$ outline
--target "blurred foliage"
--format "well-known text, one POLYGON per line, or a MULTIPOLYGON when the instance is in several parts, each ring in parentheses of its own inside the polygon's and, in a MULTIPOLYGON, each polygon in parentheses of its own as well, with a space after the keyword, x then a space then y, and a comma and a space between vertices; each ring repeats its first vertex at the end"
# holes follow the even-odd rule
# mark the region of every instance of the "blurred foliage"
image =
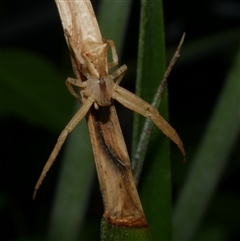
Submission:
POLYGON ((0 49, 2 61, 1 64, 1 97, 2 103, 0 106, 0 112, 4 115, 14 115, 35 125, 41 125, 49 129, 57 130, 61 128, 68 120, 66 116, 71 114, 71 110, 69 110, 69 106, 74 102, 68 97, 67 92, 64 88, 64 83, 59 82, 59 79, 64 79, 64 75, 53 65, 53 63, 35 53, 27 52, 20 49, 8 48, 0 49), (29 85, 29 89, 25 87, 29 85), (56 123, 56 116, 58 120, 56 123))
POLYGON ((238 137, 240 129, 239 114, 239 90, 237 87, 239 83, 240 49, 239 47, 235 62, 233 62, 233 66, 230 70, 211 116, 211 117, 194 158, 185 185, 184 185, 177 203, 174 215, 174 223, 173 227, 174 233, 174 240, 192 240, 202 218, 214 193, 216 187, 229 159, 229 156, 238 137))
MULTIPOLYGON (((73 114, 75 101, 69 94, 64 85, 65 77, 73 75, 58 13, 53 1, 36 1, 25 4, 19 1, 6 1, 1 1, 0 31, 0 119, 1 123, 0 190, 0 240, 43 240, 46 234, 51 211, 54 205, 53 199, 60 167, 65 165, 60 157, 67 155, 63 149, 43 184, 35 202, 31 200, 32 192, 36 181, 61 130, 73 114)), ((187 163, 181 166, 181 158, 176 147, 172 146, 171 153, 173 200, 173 207, 178 207, 179 197, 183 198, 183 191, 190 179, 195 162, 200 154, 200 145, 208 130, 210 118, 215 112, 221 97, 231 76, 236 80, 234 88, 238 111, 235 118, 239 118, 239 67, 232 75, 239 43, 239 1, 175 1, 163 1, 167 50, 175 49, 182 33, 186 31, 186 39, 179 59, 171 74, 169 81, 169 96, 170 122, 183 139, 187 153, 187 163)), ((201 212, 201 218, 195 221, 191 214, 189 207, 184 212, 193 222, 198 221, 190 240, 219 240, 223 241, 240 239, 238 230, 240 197, 238 188, 240 164, 239 147, 239 130, 235 132, 237 138, 231 144, 227 138, 232 125, 231 121, 221 124, 226 132, 221 139, 223 147, 230 145, 224 164, 207 201, 198 200, 198 205, 205 205, 201 212)), ((121 63, 126 63, 129 69, 121 85, 134 92, 138 40, 140 1, 134 0, 127 26, 125 28, 126 34, 121 63)), ((101 216, 103 211, 97 180, 93 177, 91 193, 84 210, 86 216, 82 240, 98 240, 101 216)), ((122 127, 127 143, 131 143, 132 114, 119 106, 117 106, 122 127)), ((154 138, 147 154, 147 160, 151 160, 153 150, 159 149, 159 139, 154 138)), ((200 183, 195 179, 191 185, 209 186, 212 182, 211 178, 206 180, 199 179, 200 183)), ((217 168, 212 167, 209 176, 215 176, 217 168)), ((149 170, 150 166, 145 163, 143 177, 149 170)), ((206 163, 203 161, 198 167, 204 172, 206 163)), ((97 12, 100 1, 92 1, 97 12)), ((187 220, 178 224, 187 229, 187 220)), ((195 198, 190 193, 186 198, 190 201, 195 198)), ((147 200, 153 208, 154 200, 147 200)), ((229 105, 226 109, 233 110, 233 106, 229 105)), ((216 159, 214 165, 221 165, 216 159)), ((209 138, 217 136, 214 132, 209 138)), ((221 121, 216 120, 216 127, 221 121)), ((84 161, 81 155, 79 162, 84 161)), ((81 135, 78 130, 76 135, 81 135)), ((88 142, 84 139, 84 145, 88 142)))

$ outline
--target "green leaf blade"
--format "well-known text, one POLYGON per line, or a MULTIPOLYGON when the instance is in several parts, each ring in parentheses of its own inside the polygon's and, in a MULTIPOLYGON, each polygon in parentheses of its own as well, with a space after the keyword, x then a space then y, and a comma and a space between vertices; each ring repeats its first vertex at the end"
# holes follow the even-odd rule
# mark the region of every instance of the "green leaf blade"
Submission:
MULTIPOLYGON (((142 176, 140 183, 140 196, 150 229, 153 240, 171 240, 172 231, 171 224, 171 180, 170 163, 169 140, 154 126, 151 138, 150 137, 149 149, 147 153, 147 160, 145 161, 146 169, 142 176)), ((138 96, 151 103, 152 99, 156 92, 159 84, 165 72, 165 40, 162 3, 161 1, 142 1, 139 50, 137 77, 137 84, 136 88, 138 96)), ((144 119, 135 114, 133 141, 133 153, 135 152, 141 129, 142 129, 144 119)), ((167 92, 165 91, 162 98, 162 103, 160 109, 160 113, 166 120, 168 116, 167 99, 167 92)))

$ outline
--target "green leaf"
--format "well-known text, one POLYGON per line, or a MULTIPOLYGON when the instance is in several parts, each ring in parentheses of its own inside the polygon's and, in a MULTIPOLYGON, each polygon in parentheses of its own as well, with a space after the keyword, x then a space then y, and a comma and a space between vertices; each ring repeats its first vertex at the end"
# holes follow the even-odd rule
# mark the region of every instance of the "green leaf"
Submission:
MULTIPOLYGON (((140 186, 140 196, 142 203, 150 228, 153 240, 171 240, 171 181, 170 164, 169 141, 155 126, 151 137, 146 162, 145 161, 146 170, 143 174, 140 186)), ((137 95, 150 103, 164 74, 165 68, 165 42, 162 2, 160 1, 152 1, 142 1, 140 30, 139 49, 137 76, 137 87, 136 85, 137 95)), ((133 145, 133 154, 136 149, 137 142, 142 128, 144 119, 135 114, 134 126, 133 145)), ((162 101, 160 112, 166 120, 168 116, 167 103, 167 93, 165 90, 162 101)))
POLYGON ((239 76, 240 54, 240 48, 237 54, 237 59, 229 73, 221 92, 215 108, 205 132, 203 136, 196 155, 192 163, 188 177, 184 185, 174 211, 174 227, 174 240, 183 240, 185 241, 192 240, 198 228, 210 201, 214 194, 217 185, 226 166, 230 152, 239 134, 240 129, 239 114, 239 76))
POLYGON ((101 236, 101 241, 113 241, 117 240, 124 241, 150 241, 151 239, 150 235, 149 230, 148 228, 131 227, 117 226, 110 223, 106 220, 103 217, 101 224, 101 231, 102 229, 101 236))

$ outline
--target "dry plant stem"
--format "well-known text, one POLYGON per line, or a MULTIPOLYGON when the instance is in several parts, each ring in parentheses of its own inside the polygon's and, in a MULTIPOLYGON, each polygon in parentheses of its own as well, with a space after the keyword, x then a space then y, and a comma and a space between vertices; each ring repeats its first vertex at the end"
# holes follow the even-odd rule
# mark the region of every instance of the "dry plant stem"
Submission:
POLYGON ((167 68, 164 74, 164 76, 160 84, 156 94, 153 100, 152 105, 157 108, 159 105, 161 101, 165 86, 166 86, 168 78, 173 67, 175 63, 180 55, 180 51, 185 38, 185 33, 183 33, 183 34, 180 41, 178 46, 167 68), (155 103, 157 104, 154 104, 155 103))
POLYGON ((162 118, 157 110, 149 104, 130 92, 118 86, 127 69, 125 65, 119 68, 111 75, 108 73, 110 68, 118 64, 118 58, 113 41, 102 38, 92 7, 91 2, 86 0, 78 1, 59 1, 55 0, 60 14, 65 35, 70 51, 72 64, 76 79, 70 78, 66 79, 66 84, 71 94, 83 103, 82 107, 70 121, 59 136, 58 141, 49 158, 35 187, 34 198, 47 172, 54 161, 59 151, 67 136, 85 115, 87 120, 90 135, 104 206, 104 218, 115 225, 143 227, 147 226, 146 220, 138 195, 131 170, 130 161, 122 134, 113 102, 113 98, 117 100, 128 108, 150 118, 163 132, 166 135, 177 144, 184 156, 185 154, 182 143, 175 130, 162 118), (113 61, 108 64, 107 57, 107 52, 110 45, 113 61), (74 92, 72 85, 79 87, 79 94, 74 92))
MULTIPOLYGON (((146 119, 143 126, 135 154, 132 160, 132 168, 135 181, 136 185, 138 184, 145 156, 151 132, 153 125, 150 119, 146 119)), ((180 50, 184 41, 185 36, 185 32, 182 36, 178 46, 167 68, 165 72, 162 80, 155 95, 151 104, 153 107, 158 108, 161 102, 162 97, 168 78, 173 67, 177 59, 180 55, 180 50)), ((185 157, 184 160, 185 162, 185 157)))
POLYGON ((86 116, 96 164, 105 210, 104 217, 110 222, 117 225, 142 227, 147 225, 146 221, 138 195, 131 170, 130 162, 113 103, 112 96, 116 86, 112 78, 116 78, 116 83, 120 82, 127 68, 125 65, 118 69, 112 76, 108 74, 108 69, 116 65, 118 61, 118 59, 113 41, 103 39, 100 33, 99 29, 90 1, 56 1, 62 20, 65 35, 71 54, 72 63, 76 79, 68 78, 66 84, 71 94, 82 101, 83 105, 78 112, 69 123, 58 138, 58 141, 44 169, 36 186, 34 196, 48 170, 55 159, 67 135, 72 129, 73 125, 77 124, 84 116, 86 116), (107 61, 107 55, 108 45, 112 49, 113 61, 109 63, 107 61), (80 93, 75 93, 71 85, 79 87, 80 93))

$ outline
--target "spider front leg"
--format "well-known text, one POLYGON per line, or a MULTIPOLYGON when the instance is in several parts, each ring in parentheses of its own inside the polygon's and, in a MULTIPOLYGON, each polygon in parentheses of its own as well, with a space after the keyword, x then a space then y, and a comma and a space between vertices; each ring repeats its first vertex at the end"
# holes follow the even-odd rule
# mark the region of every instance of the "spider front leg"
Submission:
POLYGON ((33 195, 33 199, 35 199, 37 192, 42 182, 46 175, 56 158, 60 150, 68 135, 85 116, 89 110, 94 101, 94 99, 90 97, 86 99, 86 100, 82 106, 73 117, 58 137, 57 142, 45 165, 39 178, 35 186, 34 192, 33 195))
POLYGON ((147 118, 150 118, 153 122, 163 133, 164 134, 176 144, 180 150, 183 156, 185 161, 186 154, 181 140, 174 128, 159 114, 158 110, 143 100, 139 97, 127 90, 119 86, 116 86, 112 98, 117 100, 120 103, 129 109, 142 115, 147 118))
POLYGON ((115 70, 113 74, 111 74, 112 78, 112 79, 116 79, 115 84, 118 85, 119 85, 119 84, 121 81, 127 70, 127 66, 125 65, 120 66, 116 71, 115 70))
POLYGON ((112 57, 113 61, 108 63, 108 69, 110 69, 116 66, 117 64, 118 66, 118 57, 115 45, 113 41, 108 39, 103 38, 103 42, 108 43, 111 49, 112 57))
POLYGON ((74 86, 81 88, 86 88, 86 84, 79 79, 71 78, 67 78, 67 80, 65 82, 66 86, 70 93, 72 95, 82 103, 81 96, 76 93, 73 87, 74 86))

